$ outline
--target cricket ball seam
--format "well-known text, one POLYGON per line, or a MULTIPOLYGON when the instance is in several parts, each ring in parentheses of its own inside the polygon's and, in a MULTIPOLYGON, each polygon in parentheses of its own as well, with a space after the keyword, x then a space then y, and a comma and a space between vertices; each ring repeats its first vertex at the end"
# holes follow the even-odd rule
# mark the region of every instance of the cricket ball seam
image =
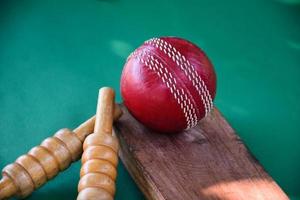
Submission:
POLYGON ((197 73, 194 68, 184 56, 174 47, 170 44, 163 40, 159 38, 153 38, 148 41, 145 43, 149 42, 148 44, 156 46, 156 48, 160 49, 162 51, 172 59, 180 68, 192 83, 192 84, 196 89, 200 97, 205 108, 205 114, 206 116, 209 111, 211 106, 208 96, 210 97, 210 95, 208 91, 206 86, 201 78, 197 73), (196 82, 197 84, 194 83, 196 82), (204 94, 204 99, 203 97, 204 94))
POLYGON ((194 105, 191 102, 184 90, 184 89, 179 90, 176 86, 176 80, 164 65, 147 52, 143 52, 143 51, 138 54, 135 50, 130 56, 136 57, 138 61, 146 65, 149 69, 153 71, 160 77, 162 81, 167 87, 168 88, 183 112, 186 120, 186 129, 193 127, 197 124, 198 120, 194 105))
POLYGON ((185 74, 192 83, 195 88, 196 86, 196 89, 202 100, 205 103, 206 109, 208 112, 211 105, 211 98, 206 86, 204 82, 195 70, 194 66, 190 64, 190 62, 186 59, 184 55, 183 55, 174 47, 170 44, 166 42, 166 41, 159 38, 153 38, 152 41, 158 45, 160 50, 164 51, 164 53, 168 55, 180 68, 185 74), (205 96, 205 102, 202 95, 202 94, 205 96), (199 90, 199 86, 200 86, 201 91, 199 90), (197 84, 201 85, 198 86, 197 84), (192 75, 193 79, 191 77, 192 75), (172 54, 173 56, 170 55, 172 54), (196 81, 197 85, 195 82, 196 81))
POLYGON ((197 91, 201 99, 205 109, 205 116, 208 114, 213 106, 213 102, 210 94, 208 90, 206 85, 202 79, 198 74, 194 67, 177 49, 167 42, 159 38, 153 38, 149 40, 144 43, 147 44, 154 46, 164 53, 175 62, 188 78, 192 83, 193 86, 197 91))

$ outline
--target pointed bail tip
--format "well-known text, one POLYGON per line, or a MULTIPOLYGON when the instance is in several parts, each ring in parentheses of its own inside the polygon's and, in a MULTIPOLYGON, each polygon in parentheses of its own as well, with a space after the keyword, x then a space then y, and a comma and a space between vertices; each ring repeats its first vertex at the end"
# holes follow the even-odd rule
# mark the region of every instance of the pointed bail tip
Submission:
POLYGON ((113 124, 115 101, 114 102, 115 95, 114 91, 112 88, 108 87, 102 87, 101 89, 100 87, 97 105, 96 116, 95 122, 94 133, 98 133, 105 132, 111 133, 112 131, 112 124, 113 124))
POLYGON ((115 92, 113 88, 109 87, 101 87, 99 90, 98 96, 98 100, 97 104, 111 105, 112 103, 114 106, 115 102, 115 92))
POLYGON ((106 87, 101 87, 99 90, 99 94, 102 93, 110 92, 114 93, 114 89, 110 87, 104 86, 106 87))

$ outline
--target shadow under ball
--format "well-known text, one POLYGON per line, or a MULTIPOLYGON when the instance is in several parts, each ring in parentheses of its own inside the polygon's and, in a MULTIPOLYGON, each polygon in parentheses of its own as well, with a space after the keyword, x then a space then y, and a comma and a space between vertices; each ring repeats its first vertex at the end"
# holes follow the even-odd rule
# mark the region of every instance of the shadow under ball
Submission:
POLYGON ((139 121, 149 128, 161 132, 166 133, 179 132, 185 129, 191 128, 197 125, 199 121, 209 113, 213 106, 213 102, 216 91, 216 75, 212 64, 209 59, 201 49, 194 44, 184 39, 173 37, 162 37, 160 38, 153 38, 146 41, 128 57, 122 73, 121 82, 121 94, 125 104, 131 114, 139 121))

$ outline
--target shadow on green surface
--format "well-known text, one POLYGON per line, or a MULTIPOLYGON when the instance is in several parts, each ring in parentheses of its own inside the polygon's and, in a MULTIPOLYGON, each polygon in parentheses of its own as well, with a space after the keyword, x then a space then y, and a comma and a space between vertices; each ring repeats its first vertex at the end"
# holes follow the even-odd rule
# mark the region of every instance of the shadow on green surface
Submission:
POLYGON ((299 5, 300 4, 300 0, 277 0, 278 2, 289 5, 299 5))
MULTIPOLYGON (((287 9, 288 9, 291 14, 292 18, 292 20, 295 20, 300 24, 300 4, 300 0, 279 0, 279 2, 283 4, 286 8, 287 9)), ((291 35, 290 37, 292 38, 288 39, 287 40, 287 45, 292 49, 299 51, 300 49, 300 39, 299 35, 291 35)), ((295 29, 299 29, 299 28, 300 25, 297 27, 295 27, 295 29)))
POLYGON ((48 189, 38 193, 38 195, 37 195, 33 193, 32 195, 24 199, 37 200, 42 200, 40 199, 47 200, 52 200, 57 199, 55 200, 64 199, 76 199, 77 195, 77 191, 72 188, 65 186, 66 187, 48 189))

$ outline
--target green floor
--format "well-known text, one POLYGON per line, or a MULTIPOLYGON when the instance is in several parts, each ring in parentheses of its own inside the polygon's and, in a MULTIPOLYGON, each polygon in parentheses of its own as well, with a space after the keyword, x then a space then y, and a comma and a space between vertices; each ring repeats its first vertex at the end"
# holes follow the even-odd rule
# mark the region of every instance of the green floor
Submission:
MULTIPOLYGON (((270 174, 293 200, 300 199, 300 147, 299 142, 300 114, 300 0, 263 0, 244 1, 240 0, 218 1, 183 1, 175 0, 171 1, 153 0, 149 1, 111 0, 83 0, 79 1, 1 0, 0 5, 0 160, 0 169, 59 129, 65 127, 73 128, 95 112, 97 93, 99 86, 111 86, 117 90, 117 98, 120 102, 119 81, 123 64, 128 54, 145 40, 151 37, 169 35, 187 38, 202 47, 214 63, 218 78, 218 87, 216 104, 239 134, 256 157, 270 174)), ((80 166, 79 162, 34 193, 29 199, 75 199, 80 166)), ((131 200, 144 199, 139 191, 122 164, 118 166, 117 200, 131 200)))

